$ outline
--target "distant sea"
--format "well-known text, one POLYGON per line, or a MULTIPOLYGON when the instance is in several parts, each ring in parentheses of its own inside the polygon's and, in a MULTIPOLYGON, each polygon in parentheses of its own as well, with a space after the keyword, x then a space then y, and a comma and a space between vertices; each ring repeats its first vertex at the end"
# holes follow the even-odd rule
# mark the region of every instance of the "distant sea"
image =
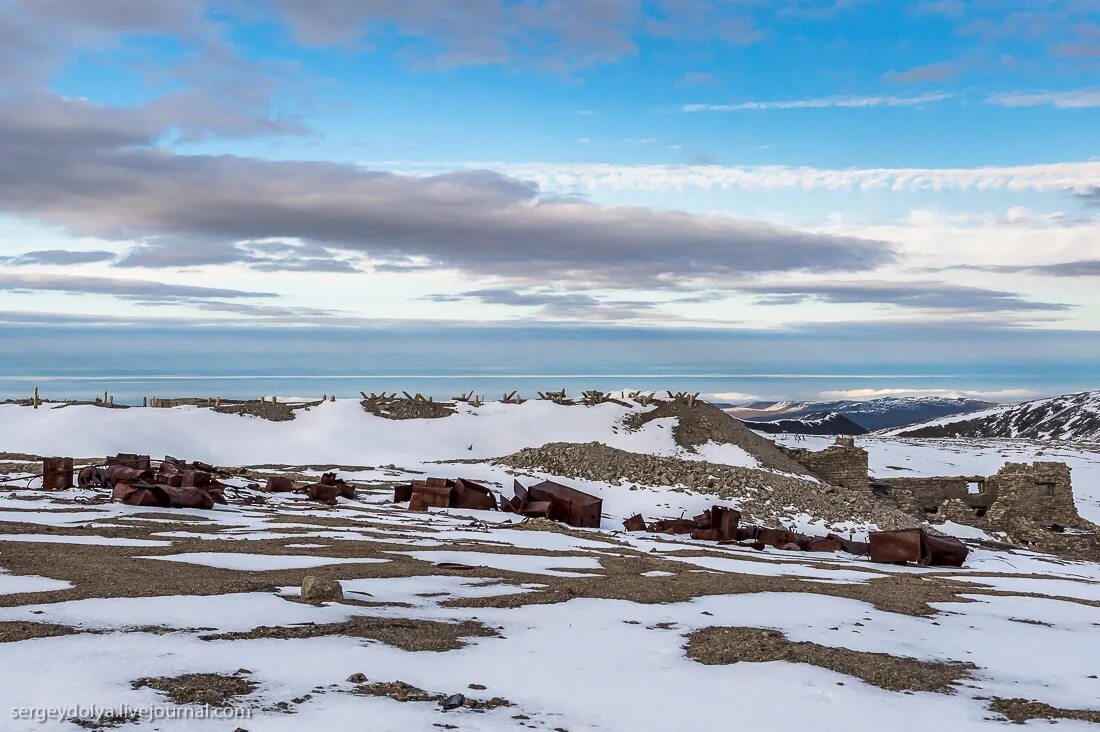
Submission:
POLYGON ((559 374, 518 373, 408 374, 271 375, 115 374, 50 376, 18 375, 0 376, 0 399, 29 397, 37 385, 42 399, 91 399, 107 390, 119 403, 140 404, 143 397, 175 398, 194 397, 254 398, 271 395, 290 397, 357 397, 360 392, 417 392, 442 400, 471 390, 487 399, 499 399, 502 394, 516 390, 524 397, 535 397, 537 391, 565 389, 572 396, 589 389, 699 392, 714 401, 742 402, 754 399, 836 399, 853 390, 912 390, 918 393, 950 395, 954 390, 994 401, 1021 401, 1029 398, 1097 388, 1100 384, 1039 374, 987 375, 866 374, 850 373, 822 374, 777 373, 559 374))

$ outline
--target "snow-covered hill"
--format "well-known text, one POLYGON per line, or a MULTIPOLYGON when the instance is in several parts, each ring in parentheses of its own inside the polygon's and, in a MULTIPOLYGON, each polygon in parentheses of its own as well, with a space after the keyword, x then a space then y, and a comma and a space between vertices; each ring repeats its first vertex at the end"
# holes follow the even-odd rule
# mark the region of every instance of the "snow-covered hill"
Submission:
POLYGON ((726 409, 727 413, 745 421, 772 422, 783 419, 805 419, 813 415, 832 412, 842 415, 867 431, 875 431, 912 425, 944 417, 986 410, 996 406, 994 403, 962 398, 957 399, 938 397, 885 397, 863 401, 846 400, 825 402, 758 402, 726 409))
POLYGON ((868 431, 847 417, 836 412, 828 413, 812 414, 799 419, 781 419, 773 421, 755 421, 743 420, 743 424, 753 430, 768 434, 777 434, 781 433, 809 435, 859 435, 864 434, 868 431))
POLYGON ((1068 440, 1100 440, 1100 391, 1090 391, 1033 401, 1017 405, 1000 407, 959 418, 941 419, 895 431, 890 434, 914 437, 968 437, 1019 438, 1068 440))

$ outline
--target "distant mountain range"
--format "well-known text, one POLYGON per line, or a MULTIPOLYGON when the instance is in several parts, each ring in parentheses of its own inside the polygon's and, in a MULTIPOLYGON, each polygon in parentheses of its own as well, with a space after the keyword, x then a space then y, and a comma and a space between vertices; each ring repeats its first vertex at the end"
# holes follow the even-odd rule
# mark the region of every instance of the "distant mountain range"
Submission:
POLYGON ((1063 440, 1100 440, 1100 391, 1090 391, 1033 401, 1017 405, 1007 405, 959 418, 942 419, 894 431, 890 434, 918 437, 972 437, 1054 439, 1063 440))
POLYGON ((800 419, 781 419, 773 421, 754 421, 742 420, 744 425, 755 431, 772 434, 780 433, 814 435, 859 435, 864 434, 868 431, 843 415, 833 412, 828 413, 814 414, 800 419))
MULTIPOLYGON (((769 402, 758 402, 728 407, 724 410, 731 415, 744 421, 770 423, 782 420, 803 420, 832 413, 843 416, 867 432, 898 428, 956 415, 971 413, 998 407, 996 403, 962 398, 956 399, 936 397, 886 397, 864 401, 796 402, 789 401, 769 402)), ((805 434, 848 434, 844 433, 810 433, 805 434)))

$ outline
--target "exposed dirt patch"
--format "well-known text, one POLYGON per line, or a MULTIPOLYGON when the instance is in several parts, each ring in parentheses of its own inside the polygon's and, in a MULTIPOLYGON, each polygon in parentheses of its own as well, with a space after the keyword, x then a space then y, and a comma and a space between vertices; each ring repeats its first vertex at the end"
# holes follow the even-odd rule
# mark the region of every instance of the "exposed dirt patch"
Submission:
POLYGON ((731 627, 710 627, 691 632, 686 649, 688 657, 706 665, 721 665, 742 662, 761 662, 782 661, 810 664, 859 678, 875 686, 892 691, 924 691, 953 694, 954 684, 976 668, 973 664, 932 662, 880 653, 862 652, 825 646, 810 642, 792 642, 782 632, 757 628, 731 627))
POLYGON ((418 419, 432 419, 443 418, 458 413, 453 404, 442 402, 428 401, 424 399, 410 399, 378 397, 361 400, 361 405, 366 412, 381 417, 395 420, 418 419))
POLYGON ((0 623, 0 643, 16 642, 35 638, 54 637, 75 634, 76 630, 67 626, 53 624, 21 621, 5 621, 0 623))
MULTIPOLYGON (((400 702, 429 702, 442 703, 453 695, 429 692, 402 681, 397 681, 366 683, 358 685, 352 693, 382 697, 387 697, 400 702)), ((500 697, 494 697, 488 700, 463 699, 461 706, 465 708, 483 711, 500 707, 508 707, 513 706, 511 702, 500 697)))
POLYGON ((500 636, 497 632, 474 620, 453 623, 405 618, 398 619, 377 617, 357 616, 345 622, 325 624, 307 624, 291 626, 261 626, 246 632, 234 632, 200 636, 202 640, 210 641, 231 640, 247 640, 263 638, 294 639, 339 635, 374 640, 409 651, 432 651, 439 652, 459 649, 465 646, 464 638, 500 636))
POLYGON ((213 411, 224 414, 232 414, 257 417, 271 421, 292 421, 295 417, 294 409, 283 402, 261 401, 256 400, 240 403, 215 407, 213 411))
POLYGON ((1057 708, 1044 703, 1020 698, 1005 699, 997 697, 989 705, 990 710, 1003 716, 1014 724, 1024 724, 1033 719, 1042 719, 1053 720, 1064 719, 1100 723, 1100 710, 1085 710, 1057 708))
POLYGON ((771 441, 752 432, 740 422, 708 402, 696 401, 691 408, 681 400, 656 402, 656 409, 628 416, 624 425, 629 429, 637 429, 655 419, 672 417, 678 419, 673 431, 673 439, 680 446, 694 453, 699 446, 711 441, 737 445, 752 455, 766 468, 801 475, 807 474, 806 469, 788 456, 771 441))
POLYGON ((223 707, 228 706, 233 699, 251 694, 257 687, 256 683, 244 677, 246 673, 242 670, 232 675, 226 675, 211 673, 193 673, 172 677, 144 677, 134 680, 131 685, 133 689, 148 687, 166 694, 171 701, 178 704, 196 704, 223 707))

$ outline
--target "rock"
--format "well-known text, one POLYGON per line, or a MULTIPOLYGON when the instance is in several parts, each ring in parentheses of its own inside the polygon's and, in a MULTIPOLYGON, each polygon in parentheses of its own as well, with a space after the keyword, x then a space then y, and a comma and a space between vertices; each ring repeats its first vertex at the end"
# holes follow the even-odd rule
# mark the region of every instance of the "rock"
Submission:
POLYGON ((308 603, 315 604, 332 601, 338 601, 343 599, 342 587, 338 581, 325 579, 312 575, 307 575, 303 581, 301 591, 301 601, 308 603))
POLYGON ((440 706, 445 710, 455 709, 461 707, 465 703, 466 699, 464 695, 460 693, 456 693, 444 699, 439 702, 440 706))
POLYGON ((360 684, 367 682, 367 677, 362 672, 354 673, 347 678, 347 682, 351 683, 360 684))

